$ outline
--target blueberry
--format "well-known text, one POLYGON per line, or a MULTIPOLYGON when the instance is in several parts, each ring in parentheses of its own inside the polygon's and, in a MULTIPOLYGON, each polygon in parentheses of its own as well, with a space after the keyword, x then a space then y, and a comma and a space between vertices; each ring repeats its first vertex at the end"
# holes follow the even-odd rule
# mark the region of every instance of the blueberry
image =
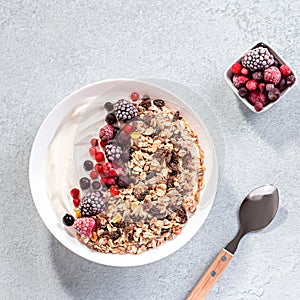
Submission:
POLYGON ((246 88, 242 87, 243 88, 240 88, 238 92, 239 94, 242 98, 246 98, 248 94, 248 90, 246 88))
POLYGON ((114 109, 114 105, 110 102, 107 102, 104 104, 104 108, 108 111, 112 111, 114 109))
POLYGON ((93 162, 89 160, 86 160, 83 165, 84 169, 87 171, 91 171, 93 168, 93 162))
POLYGON ((72 226, 74 224, 74 220, 75 221, 73 216, 69 214, 66 214, 62 219, 64 225, 68 226, 72 226))
POLYGON ((89 179, 85 177, 84 177, 80 179, 79 183, 82 190, 85 190, 89 188, 91 184, 90 179, 89 179))
POLYGON ((112 125, 116 123, 117 123, 117 119, 115 114, 113 113, 109 113, 106 117, 105 121, 110 125, 112 125))
POLYGON ((292 85, 295 81, 295 76, 293 75, 289 75, 286 79, 286 80, 287 85, 292 85))
POLYGON ((95 191, 96 190, 100 189, 101 185, 100 182, 97 181, 93 181, 92 183, 92 187, 95 191))

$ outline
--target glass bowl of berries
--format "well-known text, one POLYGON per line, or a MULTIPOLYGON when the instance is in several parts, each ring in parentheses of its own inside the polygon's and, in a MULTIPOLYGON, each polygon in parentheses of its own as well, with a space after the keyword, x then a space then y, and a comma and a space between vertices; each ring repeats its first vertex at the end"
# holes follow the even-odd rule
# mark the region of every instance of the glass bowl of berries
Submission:
POLYGON ((256 113, 260 113, 265 111, 272 107, 276 103, 289 91, 296 81, 296 75, 287 63, 275 50, 265 43, 261 42, 257 43, 243 55, 238 58, 225 72, 225 79, 240 100, 252 111, 256 113))

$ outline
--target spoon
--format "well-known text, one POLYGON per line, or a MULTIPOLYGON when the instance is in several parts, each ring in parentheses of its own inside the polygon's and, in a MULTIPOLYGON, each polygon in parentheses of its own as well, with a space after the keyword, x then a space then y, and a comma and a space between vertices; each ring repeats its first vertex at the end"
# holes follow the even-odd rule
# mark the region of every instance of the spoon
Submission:
POLYGON ((277 188, 272 185, 266 185, 259 187, 249 193, 241 204, 239 212, 239 217, 240 227, 234 239, 228 243, 226 247, 222 249, 195 287, 186 300, 203 300, 208 294, 233 257, 235 252, 242 237, 251 231, 255 231, 266 227, 273 219, 277 213, 279 202, 279 197, 277 188))

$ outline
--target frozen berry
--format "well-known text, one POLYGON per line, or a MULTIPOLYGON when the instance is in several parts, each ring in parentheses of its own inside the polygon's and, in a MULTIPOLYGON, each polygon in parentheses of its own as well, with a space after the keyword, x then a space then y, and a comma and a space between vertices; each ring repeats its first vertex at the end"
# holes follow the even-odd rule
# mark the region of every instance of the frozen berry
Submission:
POLYGON ((112 111, 114 109, 114 105, 110 102, 107 102, 104 104, 104 108, 108 111, 112 111))
POLYGON ((89 188, 91 183, 89 178, 85 177, 84 177, 80 179, 79 183, 82 190, 85 190, 89 188))
POLYGON ((79 189, 75 188, 71 189, 70 193, 72 197, 73 198, 77 198, 78 197, 80 193, 79 189))
POLYGON ((286 80, 287 85, 292 85, 295 81, 295 76, 293 75, 291 75, 287 77, 286 80))
POLYGON ((113 130, 114 136, 116 136, 120 129, 119 127, 114 126, 114 132, 113 130))
POLYGON ((98 139, 92 138, 94 139, 91 139, 90 143, 92 147, 97 147, 98 145, 98 139))
POLYGON ((116 182, 117 185, 122 188, 127 188, 129 185, 129 178, 126 176, 119 176, 121 177, 117 177, 116 182))
POLYGON ((100 174, 104 173, 103 172, 103 165, 99 163, 98 162, 95 166, 95 170, 100 174))
POLYGON ((129 147, 130 145, 130 136, 127 134, 123 132, 124 133, 119 134, 116 138, 115 140, 117 145, 118 145, 122 148, 124 149, 125 147, 125 149, 129 147))
POLYGON ((289 66, 285 65, 282 65, 279 70, 280 70, 281 74, 285 76, 288 76, 292 74, 292 72, 289 66))
POLYGON ((74 224, 74 220, 75 221, 73 216, 69 214, 66 214, 62 219, 64 225, 67 226, 71 226, 74 224))
POLYGON ((251 80, 246 83, 246 88, 251 91, 254 91, 257 87, 258 85, 256 81, 255 80, 251 80))
POLYGON ((101 147, 105 147, 107 143, 108 142, 102 141, 101 140, 100 145, 101 147))
POLYGON ((97 152, 97 148, 95 147, 90 147, 89 150, 89 152, 91 156, 95 156, 95 155, 97 152))
POLYGON ((274 61, 273 66, 278 67, 279 65, 279 64, 278 60, 274 59, 274 61))
POLYGON ((284 90, 287 86, 286 81, 286 79, 282 78, 280 81, 279 85, 279 89, 280 91, 284 90))
POLYGON ((239 94, 242 98, 246 98, 248 94, 248 90, 246 88, 242 87, 243 88, 240 88, 238 92, 239 94))
POLYGON ((130 154, 127 152, 123 152, 121 155, 121 160, 125 163, 129 161, 130 159, 130 154))
POLYGON ((278 68, 274 66, 269 68, 264 71, 264 80, 267 82, 272 83, 276 85, 280 82, 281 76, 281 74, 278 68))
POLYGON ((110 125, 112 125, 116 123, 117 123, 117 119, 114 113, 109 113, 106 117, 105 121, 110 125))
POLYGON ((89 160, 86 160, 83 165, 84 169, 87 171, 91 171, 93 168, 93 162, 89 160))
POLYGON ((107 145, 105 148, 105 153, 107 160, 112 161, 117 160, 121 158, 122 150, 120 146, 116 145, 107 145))
POLYGON ((242 59, 242 63, 243 67, 250 69, 250 71, 262 70, 267 68, 271 66, 274 62, 274 58, 273 56, 266 47, 258 47, 253 49, 252 49, 247 52, 242 59))
POLYGON ((100 182, 98 181, 93 181, 92 184, 92 188, 95 190, 99 190, 101 186, 100 182))
POLYGON ((96 179, 98 176, 98 172, 94 170, 90 172, 90 175, 91 179, 96 179))
POLYGON ((268 97, 271 102, 273 102, 279 99, 280 95, 280 90, 277 88, 274 89, 268 93, 268 97))
POLYGON ((252 92, 249 95, 248 99, 249 103, 252 103, 250 104, 255 105, 256 102, 260 102, 265 106, 267 103, 267 98, 265 94, 257 90, 252 92))
POLYGON ((95 155, 95 159, 97 162, 101 162, 104 161, 105 158, 103 153, 101 152, 97 152, 95 155))
POLYGON ((258 86, 258 90, 259 88, 260 92, 264 92, 265 88, 265 83, 259 83, 258 86))
POLYGON ((231 67, 231 70, 233 74, 240 74, 241 70, 242 70, 242 66, 238 63, 234 63, 231 67))
POLYGON ((266 88, 265 86, 266 90, 266 91, 270 92, 271 91, 275 88, 274 84, 266 84, 266 88))
POLYGON ((78 207, 80 203, 80 199, 78 198, 74 198, 73 201, 74 206, 77 207, 78 207))
POLYGON ((107 203, 107 199, 103 198, 103 194, 98 191, 93 191, 85 194, 84 198, 82 199, 80 207, 82 217, 83 216, 94 216, 99 213, 102 212, 105 208, 107 203))
POLYGON ((123 131, 128 134, 130 134, 132 132, 133 128, 134 127, 130 124, 125 124, 123 128, 123 131))
POLYGON ((137 101, 139 98, 139 94, 136 92, 132 92, 130 96, 130 97, 132 100, 133 101, 137 101))
POLYGON ((241 70, 241 74, 244 75, 248 75, 249 71, 247 68, 242 68, 241 70))
POLYGON ((116 114, 116 116, 119 120, 126 121, 131 119, 137 116, 138 114, 138 112, 136 108, 132 103, 127 100, 123 99, 119 99, 115 106, 116 114))
POLYGON ((113 186, 110 188, 110 192, 112 195, 116 195, 115 196, 119 194, 119 191, 117 187, 113 186))
POLYGON ((108 124, 109 125, 105 125, 102 129, 101 127, 99 134, 100 139, 106 142, 112 139, 113 139, 114 135, 114 127, 108 124))
POLYGON ((256 73, 255 71, 252 75, 252 78, 255 80, 262 80, 263 79, 263 75, 262 72, 258 71, 256 73))
POLYGON ((255 110, 258 112, 262 110, 263 108, 263 104, 260 102, 256 102, 254 106, 255 110))
POLYGON ((115 184, 115 178, 113 177, 102 177, 101 180, 102 183, 108 186, 116 185, 115 184))
POLYGON ((247 76, 241 75, 234 75, 232 80, 235 87, 238 88, 242 87, 248 80, 249 82, 249 78, 245 77, 247 76))
POLYGON ((96 222, 93 218, 89 217, 85 217, 81 218, 78 218, 74 223, 73 228, 81 235, 83 235, 89 238, 93 237, 92 236, 92 232, 96 229, 96 222))

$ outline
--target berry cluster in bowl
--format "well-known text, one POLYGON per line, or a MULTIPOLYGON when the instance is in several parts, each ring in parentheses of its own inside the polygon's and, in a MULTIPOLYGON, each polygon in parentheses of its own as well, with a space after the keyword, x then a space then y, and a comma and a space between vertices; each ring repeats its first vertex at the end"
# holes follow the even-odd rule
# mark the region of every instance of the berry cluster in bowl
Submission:
POLYGON ((105 119, 105 125, 101 124, 97 137, 91 139, 87 148, 87 153, 90 157, 83 162, 82 167, 86 173, 85 177, 80 178, 78 187, 71 188, 70 193, 74 205, 75 217, 68 213, 62 218, 63 224, 75 230, 77 238, 90 248, 99 252, 121 254, 125 253, 138 254, 149 249, 157 247, 180 234, 184 225, 192 214, 196 211, 201 189, 204 185, 204 154, 199 144, 197 135, 182 116, 179 111, 175 111, 168 107, 165 100, 150 97, 146 95, 140 98, 138 92, 131 92, 130 100, 120 99, 114 103, 107 102, 103 105, 107 112, 105 119))
POLYGON ((261 112, 268 109, 283 96, 290 87, 295 83, 296 79, 295 75, 291 69, 272 48, 263 43, 259 43, 241 57, 226 71, 225 76, 230 85, 241 100, 254 112, 261 112))

